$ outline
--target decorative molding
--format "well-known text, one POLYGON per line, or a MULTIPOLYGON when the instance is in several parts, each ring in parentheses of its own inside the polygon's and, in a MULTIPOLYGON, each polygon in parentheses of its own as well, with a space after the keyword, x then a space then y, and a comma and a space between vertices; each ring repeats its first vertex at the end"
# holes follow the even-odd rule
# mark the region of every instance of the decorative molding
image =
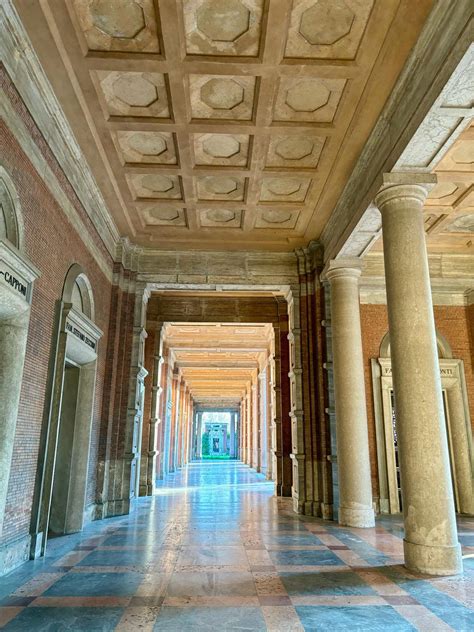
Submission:
POLYGON ((163 289, 176 290, 211 290, 221 292, 243 291, 280 293, 287 290, 292 284, 298 285, 297 256, 293 253, 239 252, 164 251, 143 249, 138 252, 138 280, 150 283, 150 289, 155 290, 158 286, 163 289))
MULTIPOLYGON (((433 305, 453 305, 466 306, 474 303, 474 255, 446 254, 429 254, 428 259, 431 283, 433 305)), ((384 268, 383 253, 371 253, 363 259, 363 271, 360 281, 360 303, 365 304, 386 304, 384 268)))

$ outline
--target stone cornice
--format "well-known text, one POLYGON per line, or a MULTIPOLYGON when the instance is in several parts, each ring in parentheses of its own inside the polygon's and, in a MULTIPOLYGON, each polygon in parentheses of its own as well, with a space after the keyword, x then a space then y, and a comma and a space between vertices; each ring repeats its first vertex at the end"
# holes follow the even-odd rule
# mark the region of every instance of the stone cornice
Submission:
POLYGON ((242 252, 172 251, 163 251, 142 249, 137 252, 138 279, 164 289, 187 289, 225 291, 243 291, 248 290, 276 294, 285 294, 290 286, 298 283, 297 257, 295 253, 242 252))
POLYGON ((117 243, 115 249, 115 261, 122 264, 124 268, 133 272, 137 272, 139 268, 139 260, 140 256, 143 252, 143 248, 131 243, 127 237, 121 237, 117 243))
MULTIPOLYGON (((454 254, 430 254, 428 258, 433 304, 438 305, 471 305, 474 301, 474 255, 454 254)), ((360 281, 360 289, 361 303, 386 304, 384 269, 383 253, 372 253, 363 259, 363 271, 360 281)))

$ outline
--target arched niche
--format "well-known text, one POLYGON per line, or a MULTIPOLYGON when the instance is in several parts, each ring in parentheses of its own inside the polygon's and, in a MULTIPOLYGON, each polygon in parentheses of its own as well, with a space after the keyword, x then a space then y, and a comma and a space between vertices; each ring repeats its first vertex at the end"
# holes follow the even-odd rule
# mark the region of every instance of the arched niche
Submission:
POLYGON ((37 488, 39 492, 35 501, 33 527, 32 558, 44 554, 48 535, 62 535, 81 531, 87 518, 85 511, 90 447, 95 391, 98 344, 103 332, 94 324, 95 315, 93 291, 92 285, 81 266, 73 264, 66 275, 61 299, 58 304, 58 336, 52 350, 53 356, 51 364, 54 368, 47 421, 44 430, 45 451, 39 470, 37 488))
MULTIPOLYGON (((473 445, 463 361, 453 358, 452 349, 445 337, 437 332, 437 344, 441 384, 442 390, 454 495, 457 511, 464 514, 474 515, 473 458, 473 445)), ((401 499, 395 424, 396 416, 394 402, 390 337, 388 332, 380 343, 379 358, 371 360, 377 447, 377 457, 380 493, 380 512, 385 513, 397 513, 401 511, 401 499)))
MULTIPOLYGON (((439 359, 452 359, 452 352, 451 347, 448 342, 444 336, 437 332, 436 334, 438 355, 439 359)), ((380 345, 379 354, 380 358, 391 358, 390 335, 388 331, 384 336, 380 345)))
MULTIPOLYGON (((23 224, 19 198, 12 180, 4 168, 0 166, 0 403, 0 536, 3 529, 3 524, 17 419, 21 388, 34 280, 39 276, 39 272, 23 253, 23 224)), ((19 556, 24 556, 24 552, 14 552, 6 553, 5 558, 15 560, 19 556)), ((0 567, 0 573, 9 569, 0 567)))
POLYGON ((73 264, 68 271, 65 280, 63 290, 62 299, 65 304, 70 303, 78 311, 84 314, 89 320, 94 321, 95 315, 94 301, 91 283, 79 264, 73 264))
POLYGON ((14 184, 7 171, 0 165, 0 239, 5 239, 19 251, 23 250, 23 225, 21 209, 18 195, 14 184))

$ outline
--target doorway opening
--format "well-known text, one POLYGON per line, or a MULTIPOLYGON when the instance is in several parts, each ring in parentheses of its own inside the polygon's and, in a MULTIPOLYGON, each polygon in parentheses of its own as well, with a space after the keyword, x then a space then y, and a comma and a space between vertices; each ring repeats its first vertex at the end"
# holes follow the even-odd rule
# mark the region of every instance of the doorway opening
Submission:
POLYGON ((216 465, 231 461, 240 461, 264 475, 266 480, 275 481, 278 473, 277 427, 281 427, 278 417, 281 413, 280 394, 276 389, 282 377, 276 373, 275 333, 271 323, 225 323, 165 322, 161 328, 159 344, 159 371, 153 371, 153 392, 159 393, 150 404, 158 420, 156 473, 160 481, 190 463, 205 462, 216 465))
POLYGON ((95 393, 98 342, 102 334, 94 323, 94 305, 91 285, 79 265, 73 265, 66 276, 62 298, 57 307, 57 334, 53 350, 49 405, 45 412, 47 416, 42 436, 42 457, 39 461, 32 521, 32 558, 44 555, 48 538, 81 531, 85 522, 91 519, 86 504, 88 481, 90 444, 95 393))
MULTIPOLYGON (((34 281, 40 273, 27 259, 22 252, 23 246, 23 232, 22 215, 17 192, 12 181, 6 171, 0 165, 0 352, 2 360, 2 377, 0 384, 0 539, 2 535, 8 500, 7 498, 20 400, 20 395, 26 351, 32 294, 34 281)), ((8 569, 8 561, 3 569, 8 569)))
POLYGON ((61 400, 61 407, 58 442, 56 457, 57 461, 54 476, 48 532, 49 537, 63 534, 68 532, 67 518, 68 498, 68 485, 71 475, 71 469, 73 465, 73 448, 75 429, 75 424, 79 392, 80 368, 69 361, 65 365, 63 386, 61 400))
MULTIPOLYGON (((473 449, 464 368, 462 360, 452 358, 451 350, 446 340, 438 335, 438 349, 441 385, 453 490, 456 512, 473 516, 474 512, 473 468, 472 459, 473 449)), ((375 412, 378 468, 380 493, 380 513, 399 513, 403 510, 402 491, 403 481, 400 474, 400 466, 397 437, 395 400, 393 385, 389 338, 387 333, 381 345, 380 352, 381 358, 371 360, 375 412)))

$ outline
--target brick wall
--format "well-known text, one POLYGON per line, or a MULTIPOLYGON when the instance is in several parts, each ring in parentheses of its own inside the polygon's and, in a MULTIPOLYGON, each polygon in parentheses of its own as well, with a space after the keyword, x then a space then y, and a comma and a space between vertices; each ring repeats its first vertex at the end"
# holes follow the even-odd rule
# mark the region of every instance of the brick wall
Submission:
MULTIPOLYGON (((474 313, 473 306, 468 307, 458 306, 435 306, 434 310, 436 329, 450 344, 454 358, 463 360, 464 365, 470 412, 471 422, 474 428, 474 325, 473 321, 474 313)), ((361 320, 367 401, 369 440, 373 489, 374 497, 378 498, 379 494, 377 475, 377 460, 375 430, 375 424, 371 367, 371 358, 378 358, 381 341, 388 330, 387 310, 385 305, 373 305, 363 304, 361 308, 361 320)))
MULTIPOLYGON (((76 262, 82 266, 92 285, 95 303, 96 323, 105 334, 99 343, 96 387, 87 493, 87 504, 94 502, 96 497, 96 474, 104 375, 111 290, 111 284, 83 244, 83 236, 76 232, 11 132, 0 121, 0 153, 2 164, 13 181, 19 195, 24 225, 25 254, 40 271, 41 275, 34 285, 24 371, 2 542, 7 543, 28 534, 36 473, 39 444, 44 411, 47 404, 45 397, 56 303, 61 298, 65 276, 70 266, 76 262)), ((25 125, 34 141, 58 179, 60 185, 84 222, 86 232, 113 265, 100 239, 71 186, 2 67, 0 65, 0 96, 8 99, 25 125)))
POLYGON ((108 341, 106 352, 106 368, 104 376, 104 391, 106 395, 103 400, 102 421, 100 432, 99 457, 97 476, 97 499, 101 508, 98 512, 98 518, 110 515, 110 509, 107 505, 108 502, 121 498, 121 490, 120 481, 114 477, 120 476, 113 464, 124 455, 124 436, 128 405, 130 365, 131 361, 135 296, 131 289, 134 285, 136 274, 123 269, 121 264, 115 263, 114 268, 114 284, 112 288, 108 341))

